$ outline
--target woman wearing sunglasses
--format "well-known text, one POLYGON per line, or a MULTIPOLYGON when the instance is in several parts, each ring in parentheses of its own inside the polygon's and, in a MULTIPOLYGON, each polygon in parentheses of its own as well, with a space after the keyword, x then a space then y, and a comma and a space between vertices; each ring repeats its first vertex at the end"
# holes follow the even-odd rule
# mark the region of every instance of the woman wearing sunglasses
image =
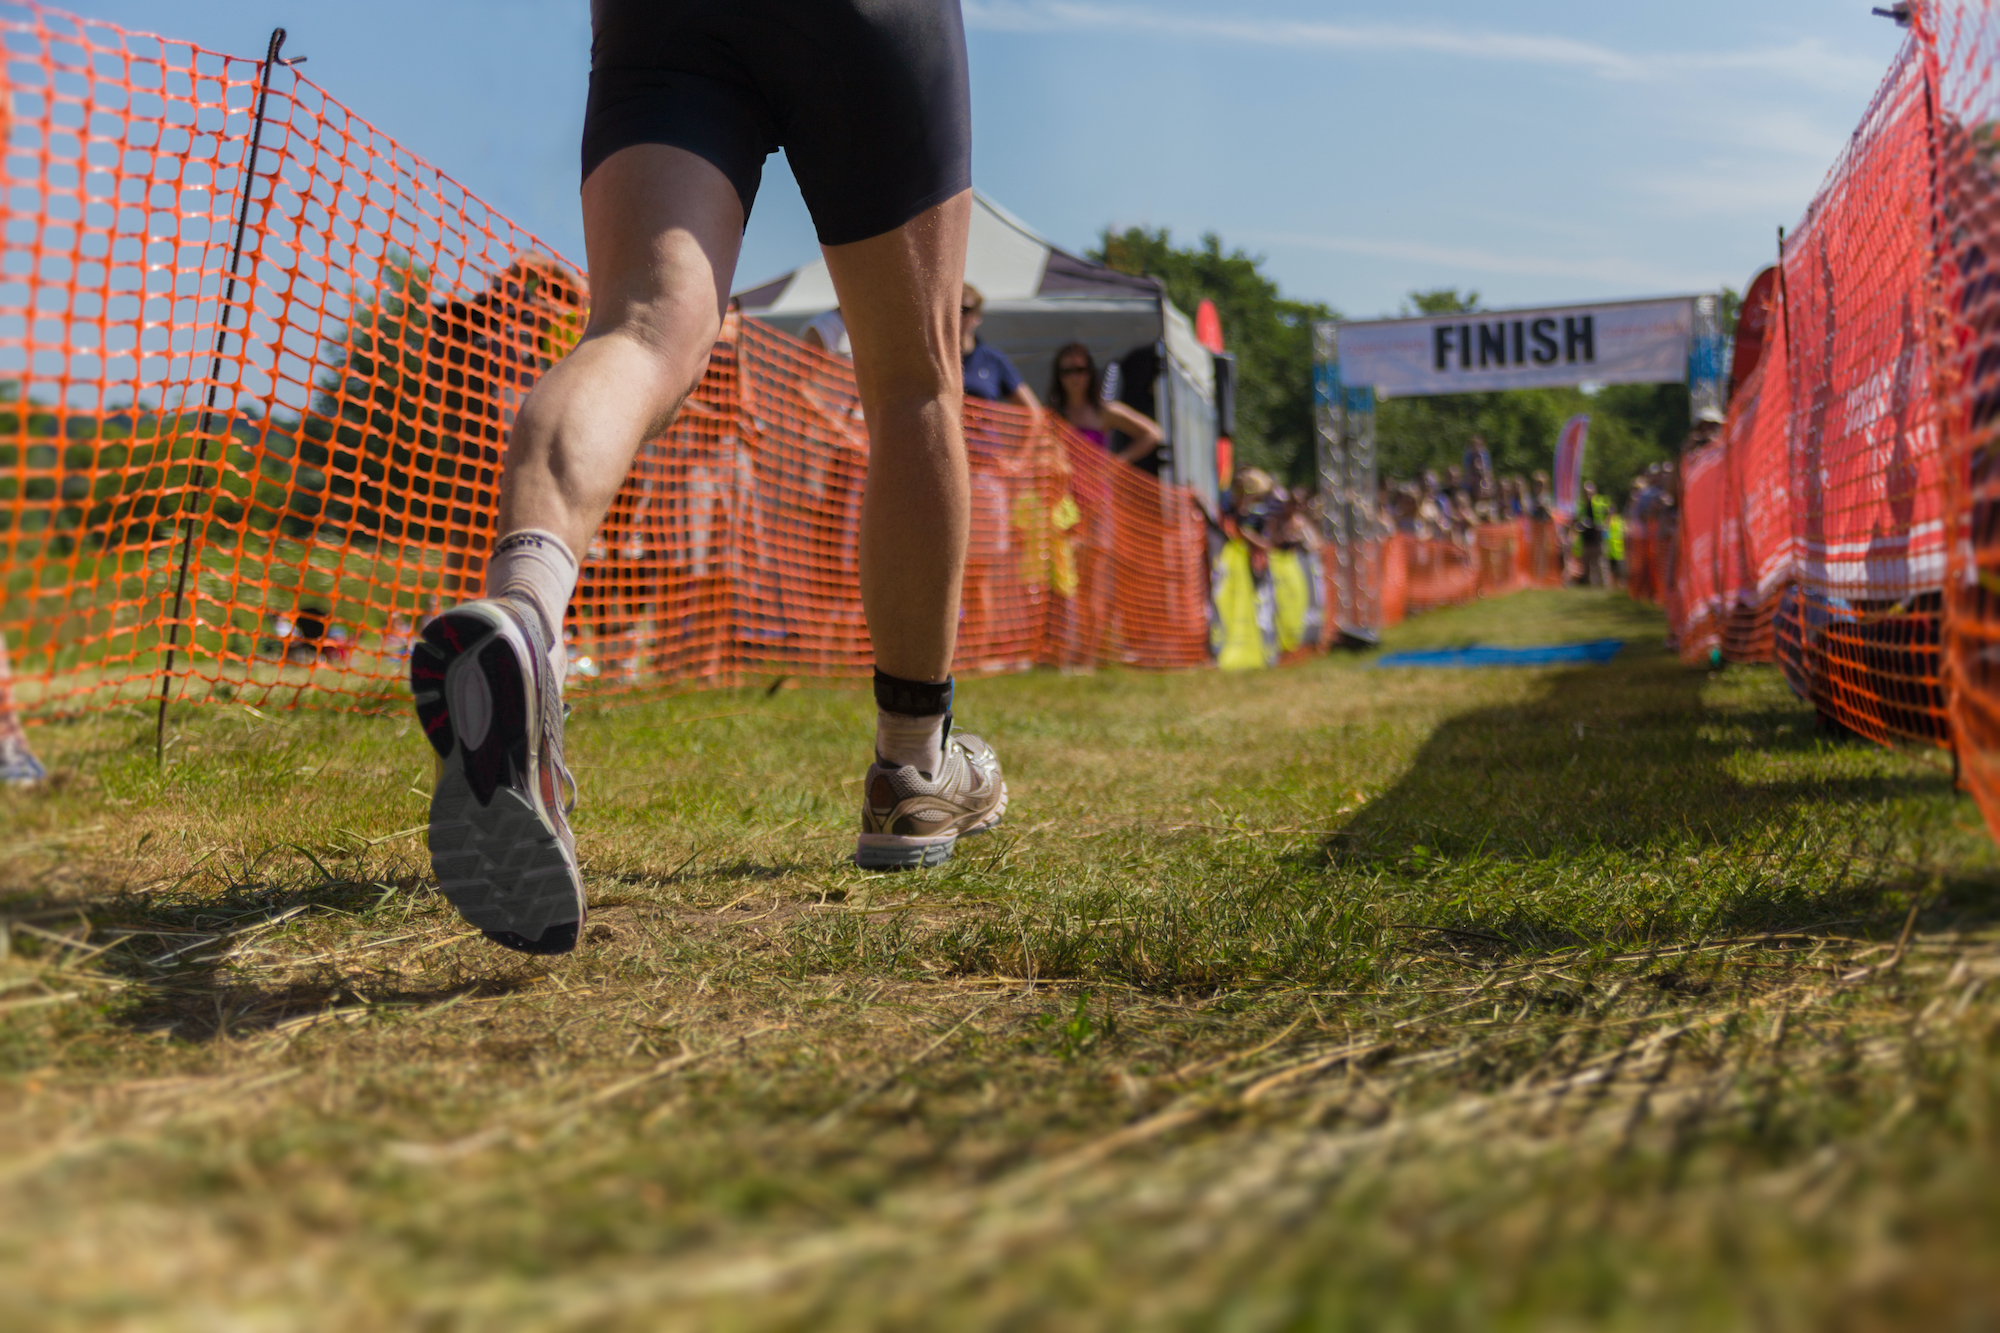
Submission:
POLYGON ((1098 447, 1107 448, 1110 431, 1122 432, 1129 442, 1115 455, 1122 461, 1136 463, 1152 454, 1162 439, 1162 431, 1154 420, 1119 401, 1104 401, 1103 379, 1088 348, 1083 343, 1072 343, 1062 348, 1054 358, 1049 400, 1068 423, 1098 447))
POLYGON ((1119 470, 1109 460, 1109 436, 1116 429, 1128 438, 1115 457, 1129 465, 1149 456, 1163 437, 1156 422, 1114 398, 1106 402, 1104 381, 1087 346, 1072 342, 1055 354, 1049 399, 1063 419, 1099 451, 1096 458, 1073 458, 1070 489, 1081 515, 1070 535, 1077 551, 1077 592, 1065 608, 1059 637, 1063 669, 1082 669, 1102 655, 1114 633, 1115 476, 1119 470))

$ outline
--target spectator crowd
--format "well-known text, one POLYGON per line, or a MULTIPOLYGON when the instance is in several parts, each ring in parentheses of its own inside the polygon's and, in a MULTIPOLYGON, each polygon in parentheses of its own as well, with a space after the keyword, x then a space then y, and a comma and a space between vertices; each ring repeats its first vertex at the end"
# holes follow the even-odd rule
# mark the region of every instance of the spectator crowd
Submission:
POLYGON ((1623 507, 1589 481, 1584 483, 1579 503, 1572 509, 1558 506, 1549 472, 1538 470, 1529 475, 1495 475, 1490 452, 1477 434, 1458 465, 1425 471, 1416 479, 1383 479, 1377 497, 1382 534, 1403 533, 1418 541, 1449 543, 1472 554, 1480 527, 1525 519, 1554 525, 1558 549, 1565 554, 1565 582, 1593 586, 1623 586, 1630 534, 1644 525, 1667 523, 1676 506, 1674 463, 1653 463, 1634 479, 1623 507))

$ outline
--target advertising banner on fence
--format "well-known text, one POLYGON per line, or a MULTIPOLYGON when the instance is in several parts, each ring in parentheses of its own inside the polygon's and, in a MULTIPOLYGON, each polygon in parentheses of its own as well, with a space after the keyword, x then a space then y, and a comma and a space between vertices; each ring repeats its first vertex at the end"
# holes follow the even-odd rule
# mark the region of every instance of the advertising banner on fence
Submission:
POLYGON ((1647 301, 1471 313, 1337 324, 1337 354, 1344 383, 1374 386, 1380 398, 1598 383, 1685 383, 1694 329, 1694 297, 1677 297, 1647 301))

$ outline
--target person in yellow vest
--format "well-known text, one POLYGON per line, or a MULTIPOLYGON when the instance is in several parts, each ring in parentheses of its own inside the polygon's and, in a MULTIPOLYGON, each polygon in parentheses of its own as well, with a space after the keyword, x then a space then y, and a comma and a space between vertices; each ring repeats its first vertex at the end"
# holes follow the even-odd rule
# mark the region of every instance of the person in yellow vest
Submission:
POLYGON ((1610 515, 1609 502, 1597 492, 1594 483, 1585 482, 1574 530, 1575 548, 1581 564, 1582 582, 1593 587, 1604 587, 1608 581, 1605 559, 1606 526, 1610 515))
POLYGON ((1612 586, 1623 587, 1625 579, 1625 520, 1623 514, 1611 505, 1607 498, 1599 497, 1598 502, 1607 512, 1602 521, 1605 532, 1605 549, 1612 586))
POLYGON ((1215 563, 1211 594, 1215 614, 1210 645, 1222 670, 1260 669, 1276 665, 1279 653, 1275 600, 1270 573, 1266 504, 1276 489, 1274 479, 1260 468, 1242 468, 1230 493, 1225 496, 1221 519, 1225 541, 1215 563))

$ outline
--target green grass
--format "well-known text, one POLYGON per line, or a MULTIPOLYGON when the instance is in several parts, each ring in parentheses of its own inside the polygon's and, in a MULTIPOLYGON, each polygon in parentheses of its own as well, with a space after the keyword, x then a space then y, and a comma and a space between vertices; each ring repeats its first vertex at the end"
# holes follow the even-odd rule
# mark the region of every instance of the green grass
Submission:
POLYGON ((35 731, 57 777, 45 792, 0 795, 0 901, 11 946, 0 980, 0 1326, 157 1329, 1320 1329, 1981 1327, 2000 1317, 2000 1216, 1993 1095, 2000 1090, 2000 860, 1944 757, 1824 740, 1770 669, 1690 672, 1662 648, 1659 618, 1611 594, 1534 592, 1417 619, 1387 647, 1623 636, 1633 645, 1607 668, 1465 672, 1374 669, 1360 656, 1258 674, 1031 676, 966 681, 960 719, 1000 748, 1014 797, 1006 827, 935 872, 867 877, 847 866, 869 712, 859 691, 719 691, 578 714, 571 724, 592 922, 579 954, 555 964, 503 955, 467 934, 430 887, 421 843, 429 753, 406 719, 185 708, 157 770, 149 716, 121 712, 35 731))

